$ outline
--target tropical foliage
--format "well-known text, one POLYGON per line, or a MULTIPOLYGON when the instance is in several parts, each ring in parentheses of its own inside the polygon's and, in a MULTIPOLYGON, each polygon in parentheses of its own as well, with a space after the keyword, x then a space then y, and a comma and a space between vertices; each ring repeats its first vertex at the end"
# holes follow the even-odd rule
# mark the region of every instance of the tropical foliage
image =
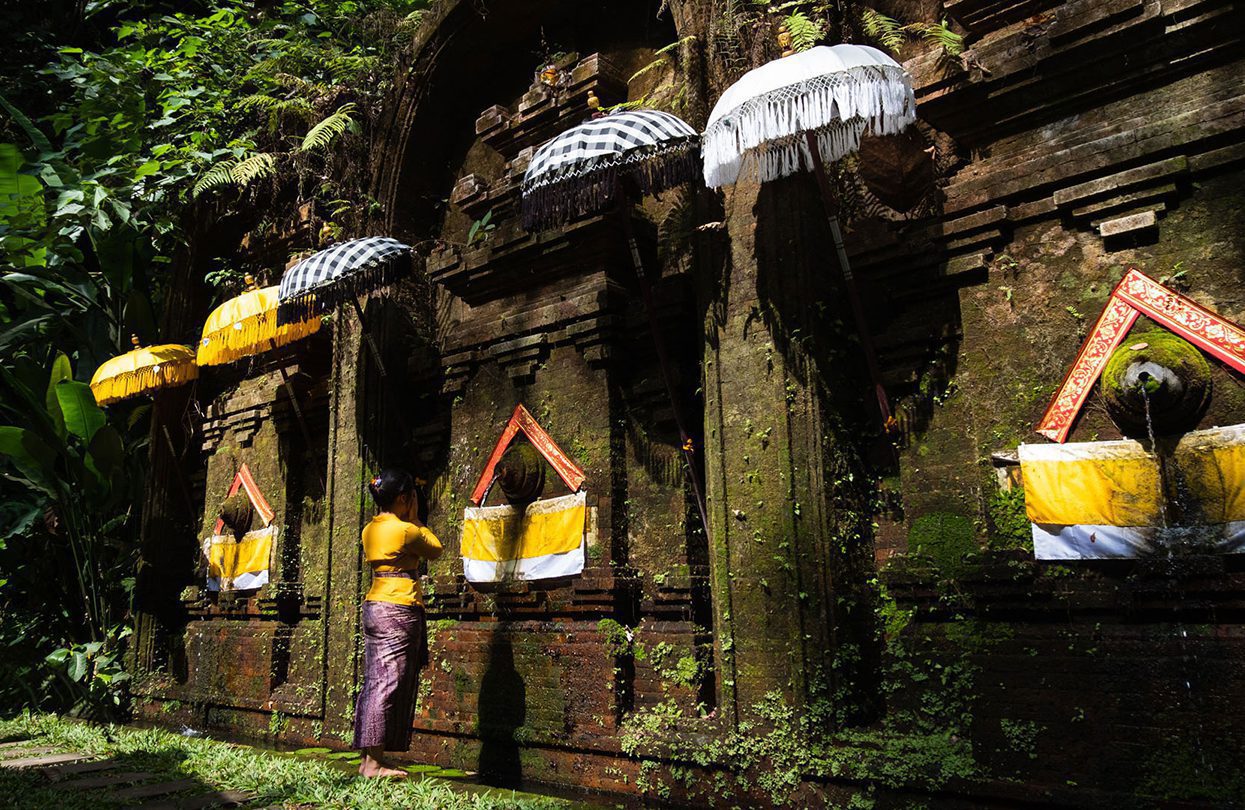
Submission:
MULTIPOLYGON (((17 49, 0 57, 6 68, 0 81, 0 378, 0 615, 0 707, 27 705, 105 712, 118 708, 125 679, 120 659, 137 555, 136 541, 150 427, 151 404, 140 401, 100 410, 86 383, 102 361, 128 348, 131 333, 149 342, 193 341, 184 324, 161 324, 170 275, 188 265, 196 222, 233 216, 255 231, 307 205, 353 215, 370 210, 343 158, 359 147, 389 80, 389 54, 411 35, 427 0, 303 0, 256 4, 232 0, 93 2, 33 4, 19 11, 17 49)), ((243 273, 216 259, 203 283, 226 286, 243 273)), ((222 258, 236 245, 207 245, 222 258)))

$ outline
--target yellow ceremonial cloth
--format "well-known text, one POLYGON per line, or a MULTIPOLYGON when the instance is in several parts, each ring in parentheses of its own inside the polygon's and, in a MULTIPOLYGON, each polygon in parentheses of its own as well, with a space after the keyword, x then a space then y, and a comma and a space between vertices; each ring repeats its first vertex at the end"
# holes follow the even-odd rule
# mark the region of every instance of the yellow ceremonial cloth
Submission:
POLYGON ((584 541, 586 505, 580 498, 574 505, 567 508, 560 504, 554 509, 541 509, 542 502, 534 503, 522 517, 497 512, 485 507, 469 510, 471 514, 465 521, 462 545, 462 555, 470 559, 491 562, 532 558, 572 551, 584 541))
POLYGON ((1161 486, 1158 468, 1154 460, 1139 443, 1132 441, 1116 441, 1062 445, 1026 445, 1021 456, 1026 508, 1031 522, 1042 524, 1066 524, 1121 526, 1161 526, 1161 486))
POLYGON ((1181 440, 1174 454, 1174 465, 1183 484, 1182 496, 1188 508, 1192 509, 1197 520, 1208 524, 1229 523, 1245 520, 1245 425, 1189 433, 1181 440))
POLYGON ((205 555, 207 559, 209 587, 220 590, 234 590, 260 587, 268 582, 268 572, 276 526, 247 532, 240 540, 228 535, 215 535, 205 543, 205 555))

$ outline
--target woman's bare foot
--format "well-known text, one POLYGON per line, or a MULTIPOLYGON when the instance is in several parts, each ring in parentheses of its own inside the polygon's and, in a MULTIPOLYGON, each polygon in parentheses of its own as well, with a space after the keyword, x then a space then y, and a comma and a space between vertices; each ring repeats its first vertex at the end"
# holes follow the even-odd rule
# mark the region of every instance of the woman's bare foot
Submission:
POLYGON ((385 778, 404 779, 409 777, 409 774, 405 771, 381 765, 378 765, 372 769, 368 769, 365 765, 360 765, 360 774, 367 778, 385 778))
POLYGON ((362 761, 359 768, 359 773, 366 778, 390 778, 401 779, 406 778, 410 775, 405 771, 389 767, 382 759, 380 750, 368 749, 363 752, 362 761))

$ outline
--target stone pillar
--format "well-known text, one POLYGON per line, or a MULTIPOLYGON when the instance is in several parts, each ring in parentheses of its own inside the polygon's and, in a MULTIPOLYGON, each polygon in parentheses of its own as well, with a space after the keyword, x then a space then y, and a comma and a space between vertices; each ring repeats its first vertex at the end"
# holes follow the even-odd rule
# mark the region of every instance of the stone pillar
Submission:
POLYGON ((763 186, 744 181, 726 192, 727 255, 709 284, 706 328, 705 409, 713 594, 721 670, 719 704, 724 712, 745 720, 771 692, 804 711, 822 696, 838 695, 832 704, 818 703, 844 717, 851 713, 834 665, 836 657, 855 660, 856 633, 848 631, 842 595, 854 591, 862 576, 850 573, 855 550, 870 551, 865 510, 855 508, 861 487, 868 487, 853 444, 860 438, 843 426, 845 413, 859 417, 859 392, 867 390, 854 373, 855 338, 839 338, 839 325, 845 322, 841 278, 828 237, 825 213, 810 176, 799 176, 763 186))
POLYGON ((325 733, 349 742, 353 721, 354 699, 361 680, 360 604, 362 597, 362 556, 360 536, 365 519, 370 515, 363 484, 366 465, 364 437, 371 403, 379 399, 376 385, 369 385, 366 351, 357 319, 349 313, 350 307, 341 307, 334 326, 332 381, 330 396, 329 457, 327 487, 330 521, 328 545, 328 574, 324 620, 327 663, 324 714, 325 733))

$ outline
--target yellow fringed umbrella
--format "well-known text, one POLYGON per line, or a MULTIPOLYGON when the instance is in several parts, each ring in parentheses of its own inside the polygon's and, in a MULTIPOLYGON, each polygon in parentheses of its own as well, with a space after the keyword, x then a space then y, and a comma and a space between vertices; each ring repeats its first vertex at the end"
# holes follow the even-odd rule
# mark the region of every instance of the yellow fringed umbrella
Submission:
MULTIPOLYGON (((317 315, 287 323, 278 324, 278 287, 259 288, 253 277, 248 274, 245 278, 247 289, 243 294, 224 302, 211 313, 205 323, 197 354, 199 365, 206 366, 229 363, 284 346, 318 332, 323 318, 317 315)), ((279 369, 293 409, 308 448, 314 447, 313 441, 293 385, 284 367, 280 365, 279 369)))
POLYGON ((246 276, 247 291, 217 307, 209 316, 205 323, 197 353, 197 361, 200 366, 217 365, 232 362, 283 346, 313 334, 321 328, 321 317, 315 316, 309 319, 277 325, 278 287, 258 288, 252 277, 246 276))
POLYGON ((185 384, 198 378, 198 370, 194 352, 190 347, 177 344, 142 347, 137 336, 132 336, 133 350, 105 362, 97 369, 89 385, 98 404, 102 406, 167 387, 185 384))

